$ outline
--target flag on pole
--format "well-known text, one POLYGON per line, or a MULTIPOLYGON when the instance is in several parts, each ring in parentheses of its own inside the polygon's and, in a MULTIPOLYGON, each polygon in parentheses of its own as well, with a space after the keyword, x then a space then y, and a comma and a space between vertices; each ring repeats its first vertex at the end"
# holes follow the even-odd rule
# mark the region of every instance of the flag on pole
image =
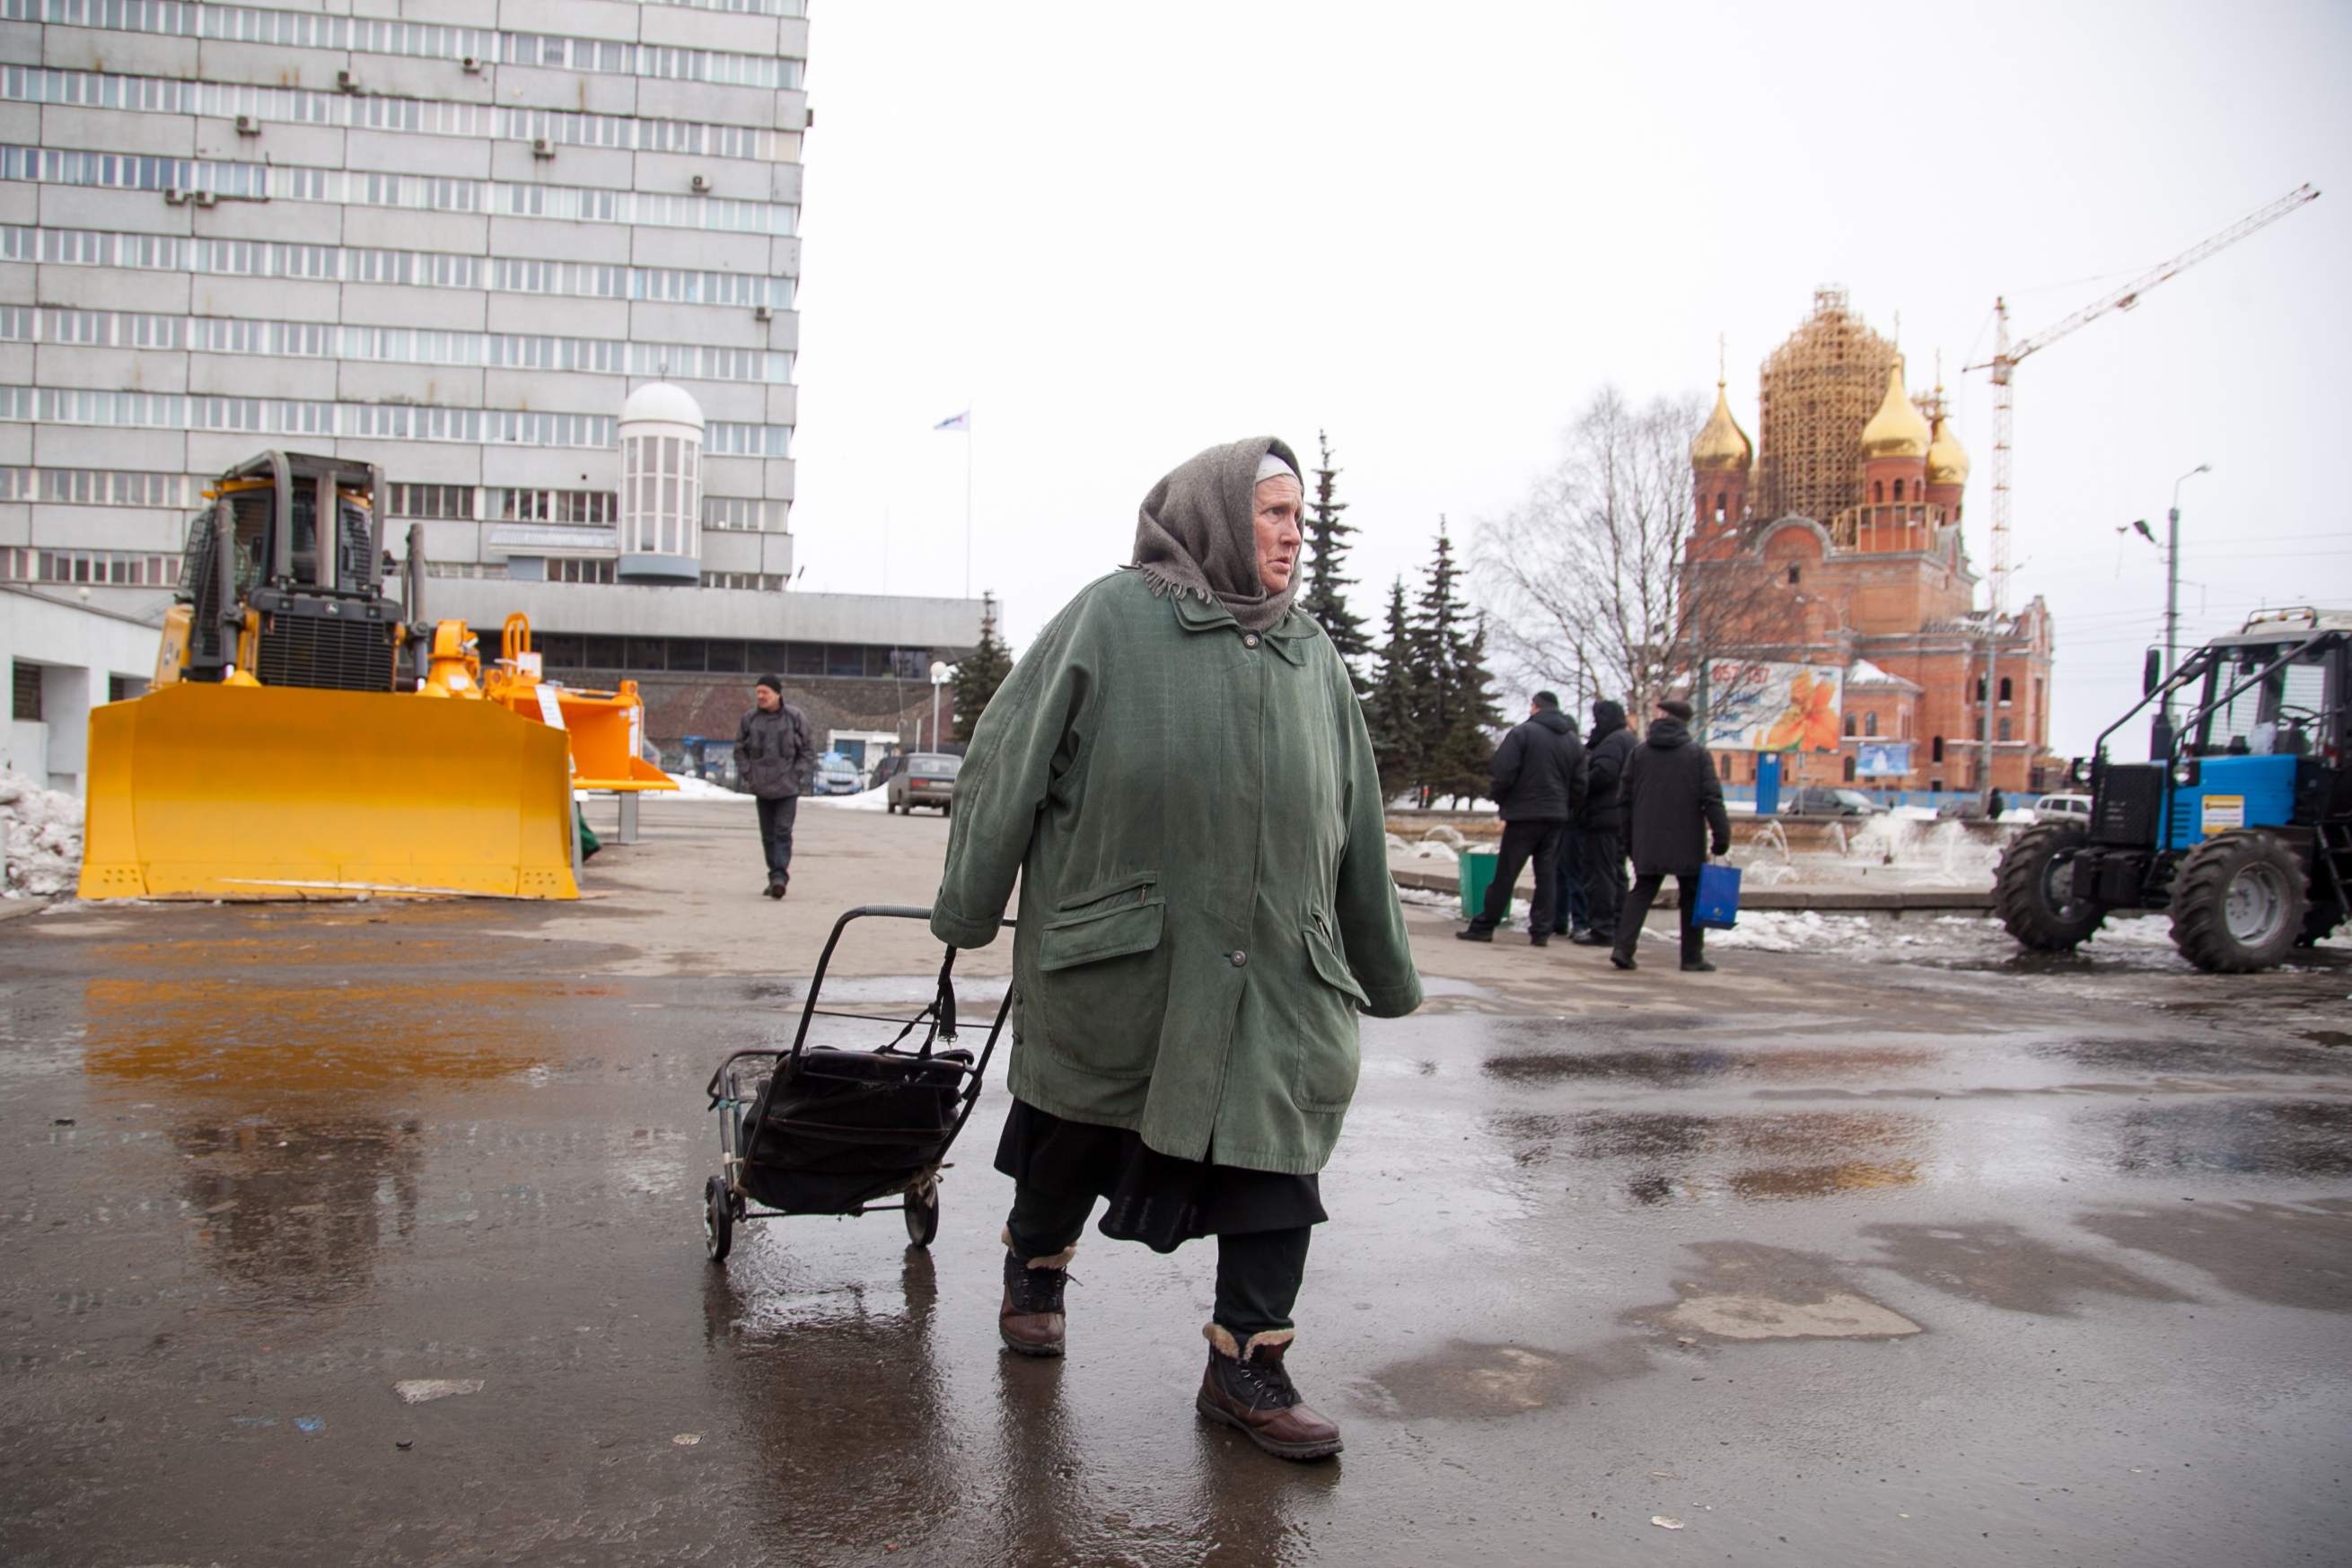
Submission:
POLYGON ((934 426, 934 430, 960 430, 968 432, 971 428, 971 412, 967 410, 940 422, 934 426))

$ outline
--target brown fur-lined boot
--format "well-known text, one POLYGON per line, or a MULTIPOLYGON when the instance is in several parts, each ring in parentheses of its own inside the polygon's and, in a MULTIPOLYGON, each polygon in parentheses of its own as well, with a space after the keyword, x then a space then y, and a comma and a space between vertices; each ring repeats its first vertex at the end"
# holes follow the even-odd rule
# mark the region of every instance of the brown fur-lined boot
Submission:
POLYGON ((1287 1459, 1311 1460, 1339 1454, 1344 1448, 1337 1425, 1307 1404, 1291 1381, 1283 1362, 1295 1331, 1272 1331, 1251 1335, 1245 1343, 1237 1343, 1231 1332, 1213 1322, 1203 1327, 1212 1350, 1195 1407, 1202 1416, 1237 1428, 1264 1450, 1287 1459))
POLYGON ((1066 1270, 1075 1252, 1076 1243, 1055 1255, 1025 1260, 1011 1249, 1009 1227, 1003 1237, 1007 1247, 1004 1266, 1004 1292, 1000 1312, 1000 1335, 1006 1346, 1017 1354, 1040 1357, 1059 1357, 1065 1354, 1066 1322, 1063 1295, 1068 1277, 1066 1270))

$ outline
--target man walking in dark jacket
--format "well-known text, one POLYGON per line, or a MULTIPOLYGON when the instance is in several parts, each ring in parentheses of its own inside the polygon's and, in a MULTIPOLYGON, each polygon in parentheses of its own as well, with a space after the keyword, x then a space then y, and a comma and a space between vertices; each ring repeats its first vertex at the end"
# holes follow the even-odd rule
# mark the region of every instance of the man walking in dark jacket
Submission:
POLYGON ((1647 914, 1667 873, 1676 876, 1681 934, 1681 967, 1685 971, 1710 972, 1716 967, 1703 955, 1704 928, 1696 925, 1699 870, 1708 854, 1723 855, 1729 848, 1729 823, 1712 756, 1693 739, 1688 727, 1694 711, 1689 702, 1664 698, 1642 746, 1632 751, 1621 782, 1636 876, 1622 912, 1611 962, 1621 970, 1636 968, 1634 954, 1647 914))
POLYGON ((788 886, 793 828, 802 781, 818 756, 808 721, 802 710, 783 701, 780 676, 763 674, 754 686, 755 708, 743 716, 735 749, 740 786, 753 795, 769 878, 765 896, 782 899, 788 886))
POLYGON ((1582 810, 1586 789, 1586 763, 1574 722, 1559 712, 1557 695, 1546 690, 1535 695, 1528 720, 1512 729, 1498 747, 1491 765, 1491 790, 1505 825, 1496 872, 1480 914, 1456 937, 1490 943, 1507 911, 1513 883, 1531 858, 1537 870, 1529 927, 1531 946, 1547 946, 1552 932, 1555 871, 1561 834, 1582 810))
POLYGON ((1586 803, 1580 829, 1590 930, 1574 937, 1583 945, 1613 947, 1626 890, 1624 836, 1625 817, 1621 788, 1625 764, 1640 742, 1628 727, 1622 706, 1605 698, 1592 704, 1593 725, 1587 750, 1589 772, 1586 803))

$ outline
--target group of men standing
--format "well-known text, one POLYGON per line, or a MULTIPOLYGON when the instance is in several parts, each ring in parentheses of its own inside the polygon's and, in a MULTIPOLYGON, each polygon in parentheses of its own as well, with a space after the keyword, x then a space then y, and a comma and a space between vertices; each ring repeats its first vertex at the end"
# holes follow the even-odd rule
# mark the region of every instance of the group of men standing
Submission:
POLYGON ((1504 824, 1497 864, 1481 911, 1457 936, 1489 943, 1508 908, 1512 886, 1531 860, 1536 869, 1528 930, 1532 946, 1546 946, 1553 935, 1566 935, 1580 945, 1610 947, 1614 967, 1633 970, 1643 925, 1666 874, 1675 876, 1681 916, 1681 967, 1689 972, 1713 971, 1704 953, 1704 929, 1695 924, 1697 872, 1707 857, 1729 850, 1728 819, 1712 758, 1691 734, 1692 706, 1682 699, 1661 699, 1646 736, 1636 738, 1622 706, 1606 698, 1594 702, 1589 746, 1551 691, 1536 693, 1528 719, 1507 734, 1491 764, 1491 790, 1504 824), (1625 869, 1629 852, 1636 873, 1629 887, 1625 869))

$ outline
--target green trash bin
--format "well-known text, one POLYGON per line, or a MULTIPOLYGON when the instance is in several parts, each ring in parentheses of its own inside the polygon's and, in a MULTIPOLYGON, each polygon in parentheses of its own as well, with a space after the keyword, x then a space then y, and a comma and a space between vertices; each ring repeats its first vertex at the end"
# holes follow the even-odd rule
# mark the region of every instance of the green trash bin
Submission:
MULTIPOLYGON (((1488 888, 1496 874, 1500 847, 1471 847, 1460 855, 1458 862, 1463 919, 1477 919, 1483 912, 1488 888)), ((1507 899, 1503 916, 1506 925, 1509 923, 1513 909, 1513 901, 1507 899)))

